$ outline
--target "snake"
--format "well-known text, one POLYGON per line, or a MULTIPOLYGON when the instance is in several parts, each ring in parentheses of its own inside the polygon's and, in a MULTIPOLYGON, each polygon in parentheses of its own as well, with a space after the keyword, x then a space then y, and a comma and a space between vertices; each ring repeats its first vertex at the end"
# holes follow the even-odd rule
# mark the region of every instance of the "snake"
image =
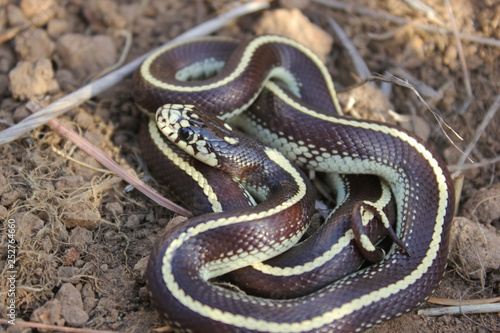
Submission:
POLYGON ((152 54, 138 69, 134 78, 134 96, 139 107, 154 118, 160 131, 181 149, 207 165, 231 171, 249 169, 240 164, 242 157, 266 161, 258 176, 241 171, 232 177, 242 181, 258 199, 255 206, 227 212, 209 213, 190 219, 180 227, 171 229, 159 239, 150 257, 147 274, 148 286, 153 303, 176 330, 190 332, 323 332, 359 332, 410 311, 421 304, 432 294, 444 274, 448 252, 449 234, 455 204, 453 183, 444 163, 428 144, 415 135, 394 125, 343 116, 329 72, 314 53, 301 44, 285 37, 264 35, 240 42, 223 38, 211 38, 191 41, 169 46, 152 54), (298 167, 323 172, 376 175, 387 182, 394 196, 397 210, 395 232, 402 246, 393 245, 383 259, 305 296, 277 300, 239 293, 210 283, 211 279, 236 269, 264 261, 285 251, 299 240, 307 227, 302 221, 311 214, 312 189, 298 167), (231 129, 233 125, 258 138, 262 144, 249 144, 255 149, 240 151, 233 149, 247 139, 231 129), (218 132, 215 147, 207 138, 218 132), (280 173, 280 181, 271 175, 271 171, 280 173), (227 119, 231 124, 219 122, 227 119))

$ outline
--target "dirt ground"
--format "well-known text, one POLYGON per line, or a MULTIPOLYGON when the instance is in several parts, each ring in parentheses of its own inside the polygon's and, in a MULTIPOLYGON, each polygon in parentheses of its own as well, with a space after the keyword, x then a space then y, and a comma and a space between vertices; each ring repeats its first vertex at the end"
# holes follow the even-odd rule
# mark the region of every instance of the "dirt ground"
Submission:
MULTIPOLYGON (((241 38, 264 32, 284 33, 302 19, 309 28, 314 23, 313 35, 291 33, 317 45, 340 91, 342 104, 354 117, 368 107, 384 111, 379 117, 387 121, 403 121, 428 141, 444 159, 455 176, 462 174, 464 178, 452 239, 452 252, 444 279, 434 296, 445 299, 486 299, 500 296, 500 175, 498 162, 461 170, 458 164, 462 153, 451 144, 433 115, 411 90, 395 85, 379 84, 388 97, 378 90, 367 97, 365 90, 343 91, 359 81, 351 59, 333 32, 326 18, 331 17, 340 25, 367 65, 371 73, 390 73, 409 80, 429 104, 463 140, 446 131, 459 149, 466 150, 485 118, 487 125, 472 149, 470 160, 485 162, 500 156, 500 116, 497 112, 487 119, 488 112, 500 95, 500 2, 492 0, 452 0, 452 17, 445 1, 426 1, 434 10, 426 13, 411 7, 409 1, 350 0, 346 9, 335 9, 307 0, 284 0, 271 2, 271 9, 243 17, 216 34, 241 38), (453 36, 420 28, 439 26, 453 32, 453 23, 463 35, 459 45, 453 36), (383 14, 407 20, 406 24, 389 21, 383 14), (391 103, 373 105, 379 100, 391 103)), ((0 272, 0 318, 9 319, 10 290, 15 292, 16 320, 121 332, 148 332, 164 324, 150 303, 142 275, 147 257, 156 239, 173 215, 135 190, 125 191, 126 183, 101 167, 97 162, 47 126, 43 126, 10 143, 0 146, 0 272), (16 229, 16 265, 9 267, 9 241, 12 227, 16 229), (14 286, 9 278, 12 270, 16 271, 14 286)), ((29 99, 45 105, 89 82, 96 75, 116 62, 125 48, 125 39, 131 36, 131 46, 126 56, 128 62, 185 31, 237 5, 225 0, 103 0, 43 0, 0 0, 0 131, 17 123, 30 114, 26 104, 29 99)), ((116 86, 63 115, 60 119, 104 151, 128 171, 142 177, 145 173, 137 138, 140 114, 131 96, 132 80, 129 76, 116 86)), ((414 311, 375 328, 371 332, 500 332, 500 313, 426 317, 414 311)), ((34 332, 38 330, 2 324, 0 330, 11 332, 34 332)), ((150 183, 161 192, 161 185, 150 183)))

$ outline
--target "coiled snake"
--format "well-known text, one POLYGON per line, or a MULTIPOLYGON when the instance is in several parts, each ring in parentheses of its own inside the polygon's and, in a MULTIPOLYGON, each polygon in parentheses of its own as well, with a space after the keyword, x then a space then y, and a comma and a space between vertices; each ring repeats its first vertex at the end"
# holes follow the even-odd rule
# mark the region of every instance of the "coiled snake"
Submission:
MULTIPOLYGON (((427 299, 442 278, 447 259, 449 230, 454 209, 454 189, 449 173, 441 160, 423 140, 395 126, 334 115, 341 112, 329 74, 313 53, 300 44, 280 36, 260 36, 242 43, 217 38, 192 41, 169 47, 154 54, 145 61, 135 75, 136 101, 139 107, 155 117, 161 132, 189 154, 207 164, 230 172, 257 196, 259 204, 235 211, 207 214, 188 220, 186 224, 171 230, 161 237, 150 258, 148 269, 148 286, 155 305, 168 319, 170 325, 184 331, 214 332, 239 331, 284 332, 333 331, 343 332, 361 331, 413 309, 427 299), (387 181, 395 198, 397 213, 395 230, 401 246, 394 245, 382 260, 305 296, 289 299, 275 300, 237 293, 212 284, 208 280, 244 266, 255 264, 283 252, 299 240, 305 229, 304 219, 310 215, 313 192, 301 172, 289 160, 301 167, 323 172, 376 175, 387 181), (228 120, 273 149, 246 138, 212 116, 228 120), (249 151, 232 150, 237 144, 249 145, 249 151), (253 112, 242 112, 251 106, 253 112)), ((174 153, 169 159, 207 192, 212 191, 191 162, 184 162, 182 153, 174 153)), ((153 128, 160 151, 165 155, 177 150, 166 145, 153 128)), ((209 200, 202 205, 212 205, 216 210, 221 206, 209 200)))

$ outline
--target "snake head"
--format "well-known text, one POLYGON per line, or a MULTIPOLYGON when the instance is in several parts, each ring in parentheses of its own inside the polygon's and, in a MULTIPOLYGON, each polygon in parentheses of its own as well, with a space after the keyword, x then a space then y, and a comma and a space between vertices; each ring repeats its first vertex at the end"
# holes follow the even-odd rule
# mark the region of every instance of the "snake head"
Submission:
POLYGON ((229 145, 234 145, 238 143, 238 139, 234 138, 232 128, 221 120, 214 116, 206 115, 193 105, 169 104, 165 104, 158 109, 156 113, 156 122, 159 129, 168 139, 190 155, 203 162, 211 166, 217 167, 219 164, 219 158, 220 154, 224 154, 229 145))

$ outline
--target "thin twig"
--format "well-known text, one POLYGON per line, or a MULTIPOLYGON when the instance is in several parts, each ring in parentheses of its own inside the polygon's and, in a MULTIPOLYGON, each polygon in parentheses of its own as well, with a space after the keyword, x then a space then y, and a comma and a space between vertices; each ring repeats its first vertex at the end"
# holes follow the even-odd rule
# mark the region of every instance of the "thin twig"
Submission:
POLYGON ((472 88, 470 80, 465 57, 463 49, 462 43, 459 37, 459 32, 458 28, 452 8, 449 0, 444 1, 446 4, 453 30, 453 34, 454 36, 457 49, 459 58, 463 73, 464 77, 464 83, 467 93, 469 100, 473 95, 472 88))
POLYGON ((463 155, 460 158, 457 163, 459 165, 464 164, 467 159, 474 148, 476 144, 488 125, 489 125, 491 121, 500 108, 500 93, 496 98, 494 102, 487 112, 481 123, 476 131, 475 135, 473 139, 465 150, 463 155))
POLYGON ((160 194, 137 178, 131 175, 107 155, 100 149, 67 127, 58 119, 51 119, 47 124, 54 130, 70 140, 87 153, 97 160, 97 161, 135 187, 141 192, 160 205, 170 210, 187 217, 193 216, 191 212, 162 197, 160 194))
POLYGON ((480 160, 482 161, 471 164, 461 164, 449 165, 448 168, 451 172, 462 170, 468 170, 482 167, 487 166, 498 163, 500 163, 500 156, 490 159, 480 160))
POLYGON ((356 48, 347 36, 339 24, 331 17, 327 16, 328 23, 343 46, 346 50, 349 56, 352 61, 357 74, 361 81, 366 80, 370 75, 370 71, 368 67, 356 48))
MULTIPOLYGON (((114 333, 114 331, 100 330, 89 329, 83 328, 78 328, 63 326, 50 325, 41 323, 21 321, 22 320, 15 320, 15 326, 26 327, 55 331, 61 332, 80 333, 114 333)), ((0 319, 0 324, 5 324, 9 325, 9 321, 5 319, 0 319)))
MULTIPOLYGON (((356 7, 344 2, 332 0, 312 0, 315 2, 329 7, 338 10, 350 13, 353 12, 359 15, 367 16, 388 21, 389 22, 400 25, 410 25, 414 28, 428 32, 446 35, 453 35, 453 32, 445 28, 438 27, 425 24, 415 23, 408 19, 401 17, 395 16, 385 13, 376 11, 363 7, 356 6, 356 7)), ((476 36, 460 32, 458 34, 460 39, 482 44, 500 47, 500 40, 492 38, 476 36)))
POLYGON ((436 23, 442 24, 442 22, 438 19, 438 15, 436 11, 430 6, 418 0, 403 0, 403 2, 407 4, 410 7, 425 14, 427 18, 431 20, 436 23))
POLYGON ((376 74, 372 75, 369 79, 374 79, 392 83, 412 90, 417 97, 427 108, 433 115, 437 121, 438 125, 440 126, 441 130, 448 139, 453 146, 460 151, 460 149, 449 136, 447 132, 444 130, 443 126, 449 129, 455 136, 461 140, 463 140, 457 132, 449 125, 446 122, 438 113, 433 110, 427 102, 421 95, 418 90, 414 87, 408 82, 402 79, 397 77, 390 73, 386 72, 383 76, 376 74))
POLYGON ((125 38, 125 43, 121 54, 117 62, 106 68, 99 73, 89 79, 87 82, 91 82, 117 69, 124 64, 129 53, 132 45, 132 39, 133 41, 132 33, 128 30, 122 29, 118 29, 118 33, 120 36, 125 38))
POLYGON ((131 74, 144 60, 148 56, 153 52, 169 44, 209 34, 221 28, 238 17, 270 7, 268 2, 251 2, 235 8, 199 25, 192 29, 185 32, 166 44, 157 48, 109 74, 67 95, 52 103, 38 112, 29 116, 17 124, 0 132, 0 145, 13 141, 29 131, 46 123, 50 120, 81 104, 91 98, 122 81, 127 76, 131 74))
POLYGON ((491 313, 500 312, 500 304, 495 303, 493 304, 469 305, 448 307, 440 308, 434 308, 422 309, 418 311, 418 315, 437 316, 449 314, 468 314, 487 313, 491 313))
POLYGON ((461 299, 445 299, 433 297, 431 297, 427 300, 427 304, 428 303, 453 306, 468 305, 472 305, 489 304, 493 303, 500 302, 500 297, 491 298, 485 299, 459 300, 461 299))

